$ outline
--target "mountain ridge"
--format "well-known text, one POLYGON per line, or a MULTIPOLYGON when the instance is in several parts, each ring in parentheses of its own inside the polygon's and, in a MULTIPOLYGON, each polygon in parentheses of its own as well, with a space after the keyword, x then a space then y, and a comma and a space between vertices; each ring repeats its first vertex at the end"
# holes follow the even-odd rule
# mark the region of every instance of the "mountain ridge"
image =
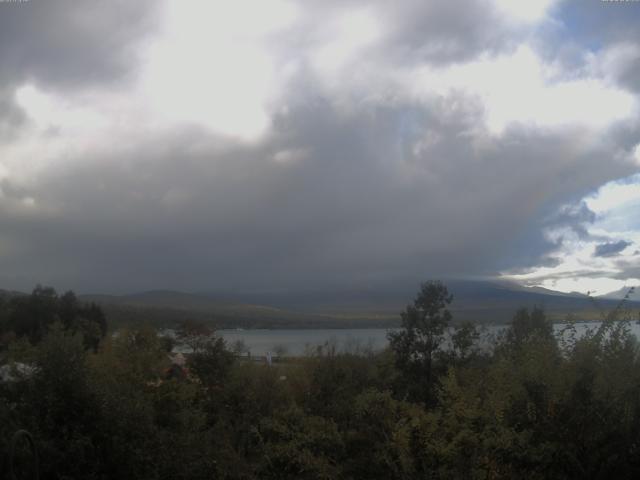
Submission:
MULTIPOLYGON (((171 326, 182 320, 189 319, 215 324, 219 328, 351 328, 390 327, 399 325, 401 311, 412 302, 415 292, 378 291, 370 289, 330 292, 266 293, 228 294, 212 292, 191 293, 175 290, 158 289, 120 295, 102 294, 81 294, 77 296, 83 302, 95 302, 103 308, 111 324, 115 326, 145 323, 161 326, 171 326)), ((621 298, 597 297, 589 299, 588 295, 559 292, 539 287, 526 287, 510 281, 446 280, 445 284, 454 297, 450 309, 456 321, 469 321, 486 324, 501 324, 509 322, 518 308, 542 306, 553 321, 560 321, 570 314, 585 320, 598 320, 601 311, 615 309, 621 298)), ((0 297, 26 295, 21 292, 0 290, 0 297)), ((628 300, 629 307, 640 309, 640 302, 628 300)))
MULTIPOLYGON (((172 309, 187 312, 198 312, 222 319, 225 325, 233 324, 234 319, 245 326, 254 324, 277 325, 325 325, 340 326, 343 321, 345 326, 352 327, 354 322, 363 325, 395 324, 399 322, 399 313, 413 300, 413 296, 389 291, 379 293, 373 290, 357 290, 335 294, 319 292, 308 292, 288 294, 248 294, 194 293, 166 290, 153 290, 126 295, 101 298, 84 295, 80 298, 106 304, 111 303, 134 306, 172 309)), ((507 323, 518 308, 538 306, 545 308, 552 319, 559 320, 572 313, 588 319, 597 319, 598 310, 586 294, 559 292, 539 287, 528 287, 506 281, 451 280, 444 282, 454 297, 450 308, 456 320, 467 320, 482 323, 507 323)), ((601 309, 614 309, 618 303, 618 299, 596 297, 601 309)), ((640 303, 629 301, 632 308, 640 307, 640 303)))

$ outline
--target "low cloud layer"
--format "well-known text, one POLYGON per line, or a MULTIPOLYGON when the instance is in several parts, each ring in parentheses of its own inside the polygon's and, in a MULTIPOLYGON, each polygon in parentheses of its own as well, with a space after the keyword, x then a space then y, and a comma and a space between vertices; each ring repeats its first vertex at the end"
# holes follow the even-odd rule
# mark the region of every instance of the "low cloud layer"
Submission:
MULTIPOLYGON (((606 183, 632 177, 640 168, 635 148, 640 142, 637 94, 628 73, 612 75, 598 66, 619 42, 638 47, 640 39, 607 33, 627 24, 629 13, 607 14, 597 48, 587 42, 562 2, 547 2, 541 11, 516 11, 501 2, 477 0, 457 10, 448 2, 403 2, 392 10, 385 2, 266 2, 262 14, 250 16, 240 3, 186 1, 187 8, 152 3, 32 3, 0 5, 0 25, 12 17, 12 32, 0 48, 10 53, 0 72, 6 86, 0 93, 0 283, 6 288, 28 288, 38 281, 81 291, 123 292, 155 288, 229 292, 336 291, 343 289, 414 289, 417 281, 437 277, 494 277, 506 272, 538 285, 565 272, 574 279, 591 277, 591 268, 559 269, 580 245, 591 245, 587 258, 609 260, 607 276, 632 278, 638 267, 633 258, 612 254, 634 249, 639 228, 618 211, 625 228, 596 229, 614 217, 584 201, 606 183), (572 54, 550 56, 548 37, 561 35, 572 40, 572 54), (97 13, 103 21, 97 30, 88 27, 97 13)), ((586 10, 604 2, 584 2, 586 10)))

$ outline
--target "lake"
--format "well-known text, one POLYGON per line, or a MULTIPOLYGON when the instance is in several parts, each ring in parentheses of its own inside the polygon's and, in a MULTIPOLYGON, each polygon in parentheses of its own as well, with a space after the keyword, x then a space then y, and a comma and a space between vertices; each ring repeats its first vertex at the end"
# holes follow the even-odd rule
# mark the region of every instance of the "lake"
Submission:
MULTIPOLYGON (((356 351, 363 348, 368 348, 378 351, 384 349, 388 344, 386 335, 389 330, 380 328, 373 328, 369 329, 260 329, 242 330, 230 329, 217 331, 226 341, 230 349, 236 341, 243 341, 252 356, 265 356, 269 351, 273 353, 280 349, 287 355, 302 355, 311 351, 317 346, 328 342, 341 351, 356 351)), ((488 344, 491 338, 499 334, 506 326, 485 326, 483 333, 484 342, 488 344)), ((576 329, 579 335, 589 328, 597 328, 599 322, 576 323, 576 329)), ((631 331, 636 337, 640 337, 640 326, 633 321, 630 325, 631 331)), ((555 324, 554 329, 558 336, 564 328, 566 324, 555 324)))

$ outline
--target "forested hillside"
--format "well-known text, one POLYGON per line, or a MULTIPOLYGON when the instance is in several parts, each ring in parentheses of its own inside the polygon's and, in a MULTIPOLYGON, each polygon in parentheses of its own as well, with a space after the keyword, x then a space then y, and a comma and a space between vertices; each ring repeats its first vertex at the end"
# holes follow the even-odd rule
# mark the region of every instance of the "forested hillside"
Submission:
MULTIPOLYGON (((346 328, 396 327, 400 324, 398 314, 411 296, 408 292, 371 290, 367 291, 347 291, 340 292, 320 292, 297 295, 293 294, 196 294, 172 291, 154 291, 125 295, 81 295, 80 300, 99 304, 114 327, 148 322, 158 327, 172 325, 186 318, 208 323, 220 328, 346 328)), ((627 290, 618 298, 601 298, 596 307, 587 295, 577 293, 567 294, 545 289, 523 287, 511 282, 449 280, 447 284, 455 299, 450 308, 457 323, 467 321, 486 324, 505 324, 509 322, 515 310, 523 306, 543 306, 549 318, 554 322, 564 321, 568 313, 582 320, 597 320, 601 314, 600 309, 614 309, 627 290)), ((640 308, 632 295, 627 301, 636 308, 640 308)))

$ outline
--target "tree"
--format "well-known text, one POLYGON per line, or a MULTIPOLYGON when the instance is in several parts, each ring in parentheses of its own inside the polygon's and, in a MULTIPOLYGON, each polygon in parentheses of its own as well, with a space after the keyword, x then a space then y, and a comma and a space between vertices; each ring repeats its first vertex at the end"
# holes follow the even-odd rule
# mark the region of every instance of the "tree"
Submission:
POLYGON ((104 338, 107 332, 107 323, 106 318, 101 308, 95 302, 88 305, 82 305, 77 311, 77 316, 75 320, 75 329, 83 334, 85 346, 96 351, 102 338, 104 338))
POLYGON ((534 339, 552 342, 554 341, 553 328, 552 323, 547 319, 543 309, 539 307, 535 307, 530 311, 526 308, 520 308, 516 313, 506 333, 506 341, 514 347, 518 347, 527 342, 534 339))
POLYGON ((91 470, 98 461, 93 437, 99 425, 100 409, 96 397, 91 389, 86 352, 81 334, 72 334, 59 323, 54 323, 36 349, 36 353, 34 374, 25 380, 25 391, 19 400, 19 413, 30 423, 25 426, 37 437, 41 453, 43 478, 88 478, 84 473, 91 470))
POLYGON ((189 365, 193 371, 203 383, 206 387, 220 386, 226 379, 233 364, 235 359, 233 353, 227 350, 225 341, 220 337, 215 338, 211 338, 208 343, 192 354, 189 358, 189 365))
POLYGON ((276 412, 260 421, 257 431, 262 456, 258 470, 259 478, 283 480, 291 479, 302 480, 307 479, 312 480, 342 478, 340 466, 343 455, 344 444, 337 426, 331 419, 306 414, 301 408, 293 406, 276 412))
POLYGON ((455 328, 451 336, 451 343, 452 349, 451 356, 453 360, 459 363, 464 363, 474 358, 474 356, 478 354, 476 343, 480 337, 480 332, 476 326, 470 322, 465 322, 455 328))
POLYGON ((214 337, 214 330, 203 323, 202 323, 188 319, 180 322, 175 332, 178 343, 186 346, 190 348, 191 352, 197 353, 206 348, 214 337))
POLYGON ((453 297, 448 291, 447 287, 440 281, 423 282, 413 305, 408 305, 405 311, 401 314, 402 326, 399 331, 389 333, 388 338, 396 359, 396 365, 410 383, 411 387, 426 403, 430 403, 434 398, 433 392, 434 380, 434 362, 445 340, 445 334, 452 318, 451 314, 447 308, 452 301, 453 297))
POLYGON ((350 428, 345 434, 347 460, 344 461, 346 473, 345 478, 364 478, 374 480, 383 480, 422 478, 434 478, 429 476, 419 476, 415 470, 415 457, 416 447, 415 442, 418 432, 416 428, 423 420, 423 411, 420 407, 404 401, 395 400, 388 390, 383 392, 374 389, 363 392, 352 401, 352 416, 350 428))
POLYGON ((32 344, 37 344, 44 338, 53 324, 59 322, 64 330, 72 334, 81 333, 87 349, 97 350, 99 344, 107 332, 107 321, 102 309, 94 303, 88 304, 80 303, 74 293, 70 290, 61 296, 56 293, 55 289, 38 285, 29 296, 16 296, 9 301, 7 307, 0 317, 0 332, 7 334, 14 332, 9 337, 27 338, 32 344))
POLYGON ((15 297, 11 300, 8 327, 19 337, 25 337, 33 344, 40 342, 47 332, 50 326, 58 319, 57 312, 57 307, 58 297, 56 292, 53 288, 37 285, 33 291, 29 296, 25 296, 15 297))

